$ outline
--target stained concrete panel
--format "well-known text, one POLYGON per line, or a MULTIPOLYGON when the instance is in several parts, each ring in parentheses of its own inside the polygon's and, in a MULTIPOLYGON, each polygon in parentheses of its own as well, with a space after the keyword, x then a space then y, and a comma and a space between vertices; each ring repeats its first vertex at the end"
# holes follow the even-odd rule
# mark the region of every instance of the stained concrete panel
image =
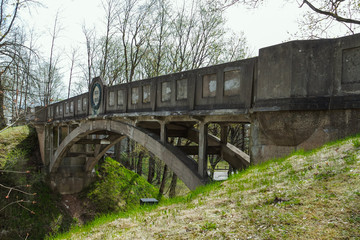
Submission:
POLYGON ((208 74, 203 76, 203 89, 202 93, 203 98, 211 97, 215 97, 216 96, 217 82, 217 75, 215 74, 208 74))
POLYGON ((180 100, 187 99, 188 86, 187 85, 188 80, 186 79, 176 80, 177 87, 176 100, 180 100))
POLYGON ((82 106, 83 108, 82 107, 83 111, 86 111, 87 107, 87 98, 83 98, 83 104, 82 106))
POLYGON ((115 92, 114 91, 110 91, 109 94, 109 100, 108 98, 109 104, 108 102, 109 106, 114 106, 115 104, 115 92))
POLYGON ((171 99, 171 91, 172 93, 171 86, 171 82, 165 81, 167 82, 162 82, 161 87, 161 98, 162 102, 170 101, 171 99))
POLYGON ((151 89, 150 85, 145 85, 142 87, 143 93, 143 103, 149 103, 151 99, 150 96, 151 98, 151 89))
POLYGON ((139 88, 137 87, 135 87, 131 89, 131 103, 133 104, 137 104, 139 101, 139 88))
POLYGON ((349 49, 344 49, 342 53, 342 83, 348 84, 349 83, 360 83, 360 47, 349 49))
POLYGON ((118 90, 117 93, 117 105, 121 105, 120 106, 124 105, 124 90, 118 90))
POLYGON ((67 101, 65 104, 65 113, 68 114, 69 112, 69 104, 67 101))
POLYGON ((80 112, 82 109, 81 103, 82 103, 81 99, 78 99, 77 102, 77 112, 80 112))
POLYGON ((224 96, 232 96, 240 94, 240 70, 235 70, 233 71, 228 71, 224 73, 224 96))

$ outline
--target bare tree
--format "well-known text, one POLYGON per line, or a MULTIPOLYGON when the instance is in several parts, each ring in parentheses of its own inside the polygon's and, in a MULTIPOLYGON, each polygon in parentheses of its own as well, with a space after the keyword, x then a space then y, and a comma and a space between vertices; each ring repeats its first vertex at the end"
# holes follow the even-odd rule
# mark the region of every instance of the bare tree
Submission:
POLYGON ((117 13, 117 18, 118 22, 116 27, 120 34, 119 36, 121 40, 123 53, 124 63, 125 64, 124 69, 125 72, 124 75, 125 82, 131 82, 135 80, 135 75, 139 65, 145 54, 149 46, 148 45, 148 40, 152 33, 153 25, 149 26, 152 9, 155 1, 147 1, 139 5, 135 5, 139 2, 135 0, 127 0, 124 4, 120 6, 119 10, 117 13))
POLYGON ((4 102, 5 90, 4 85, 7 78, 5 75, 10 70, 12 62, 13 64, 15 60, 13 57, 18 55, 18 48, 14 49, 17 44, 18 43, 14 43, 12 34, 15 29, 16 23, 20 9, 24 6, 30 6, 35 1, 29 0, 25 0, 21 1, 17 0, 1 0, 0 3, 0 129, 5 128, 6 124, 4 113, 4 102))
POLYGON ((52 86, 54 81, 54 77, 56 65, 57 60, 55 54, 55 42, 56 40, 59 36, 59 34, 62 29, 62 28, 59 21, 59 12, 57 12, 55 16, 54 21, 52 32, 50 33, 51 37, 50 53, 49 58, 48 65, 47 80, 45 88, 44 99, 44 104, 45 106, 49 104, 50 104, 50 100, 52 96, 52 90, 53 90, 52 86))
POLYGON ((109 49, 110 42, 114 33, 113 32, 114 23, 116 19, 115 16, 116 16, 117 6, 118 2, 114 0, 103 0, 102 2, 103 8, 105 12, 105 17, 106 33, 104 37, 104 43, 102 48, 102 52, 103 56, 101 60, 102 62, 100 71, 100 75, 104 78, 106 76, 107 72, 106 73, 107 68, 108 58, 110 47, 109 49))
POLYGON ((89 88, 92 78, 96 76, 96 71, 94 66, 95 62, 95 58, 97 53, 97 45, 95 29, 90 29, 86 28, 85 23, 82 27, 85 38, 86 49, 87 53, 87 60, 86 71, 84 71, 85 76, 86 76, 88 86, 89 88))
POLYGON ((70 59, 71 64, 70 65, 69 79, 68 86, 68 93, 67 97, 70 98, 71 90, 72 79, 74 74, 75 64, 77 58, 78 52, 79 51, 75 48, 73 48, 71 52, 70 59))
MULTIPOLYGON (((360 8, 359 1, 355 0, 297 0, 295 1, 285 1, 295 4, 300 7, 308 10, 299 20, 299 27, 300 29, 296 35, 305 38, 317 38, 341 35, 346 34, 354 34, 359 30, 360 20, 360 8), (346 29, 344 31, 340 32, 338 26, 342 26, 346 29)), ((248 7, 256 8, 267 0, 218 0, 218 6, 222 6, 218 9, 224 9, 235 4, 241 4, 248 7)))

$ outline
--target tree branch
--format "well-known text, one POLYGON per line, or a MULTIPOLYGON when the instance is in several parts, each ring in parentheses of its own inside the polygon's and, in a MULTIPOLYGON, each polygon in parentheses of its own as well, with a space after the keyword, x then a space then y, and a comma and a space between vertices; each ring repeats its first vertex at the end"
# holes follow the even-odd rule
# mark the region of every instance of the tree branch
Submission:
POLYGON ((330 12, 326 11, 324 11, 318 8, 313 5, 308 1, 307 0, 303 0, 303 4, 300 7, 304 4, 305 4, 309 7, 314 11, 317 13, 324 15, 329 16, 333 18, 337 21, 339 22, 343 22, 347 23, 356 24, 360 25, 360 21, 358 20, 346 18, 340 16, 335 13, 330 12))

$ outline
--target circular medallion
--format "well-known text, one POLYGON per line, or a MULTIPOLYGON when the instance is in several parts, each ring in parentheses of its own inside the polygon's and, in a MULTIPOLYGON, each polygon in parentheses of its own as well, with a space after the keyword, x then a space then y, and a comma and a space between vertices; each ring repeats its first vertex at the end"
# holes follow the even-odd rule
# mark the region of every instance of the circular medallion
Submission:
POLYGON ((95 83, 93 86, 91 93, 91 105, 93 109, 99 109, 100 105, 102 92, 101 89, 101 85, 99 83, 95 83))

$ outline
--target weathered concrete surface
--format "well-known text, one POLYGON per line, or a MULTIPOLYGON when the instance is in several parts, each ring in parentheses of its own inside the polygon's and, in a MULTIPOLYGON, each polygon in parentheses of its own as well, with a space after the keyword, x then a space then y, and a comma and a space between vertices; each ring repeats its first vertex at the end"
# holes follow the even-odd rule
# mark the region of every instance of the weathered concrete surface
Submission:
MULTIPOLYGON (((95 159, 99 160, 98 156, 102 156, 105 150, 101 151, 92 158, 90 163, 77 165, 75 164, 65 164, 70 167, 63 169, 64 157, 75 144, 79 140, 92 133, 105 130, 109 132, 127 136, 131 139, 137 142, 146 148, 160 159, 164 161, 173 172, 176 173, 189 189, 195 189, 196 187, 205 183, 207 179, 200 176, 197 172, 197 164, 182 152, 170 144, 161 142, 157 137, 149 135, 138 128, 123 122, 108 120, 96 120, 92 121, 83 122, 79 127, 75 129, 68 135, 63 140, 54 154, 53 160, 50 164, 50 174, 54 176, 52 179, 52 185, 62 194, 79 191, 91 181, 91 175, 88 171, 92 170, 96 163, 95 159), (68 182, 74 185, 72 186, 62 186, 68 182), (84 168, 85 164, 87 166, 85 172, 84 168), (83 166, 80 168, 76 168, 76 166, 83 166), (86 179, 81 180, 82 177, 86 179), (69 166, 75 166, 72 168, 69 166)), ((112 141, 112 145, 116 144, 120 139, 112 141)))
MULTIPOLYGON (((114 131, 137 139, 150 151, 157 152, 166 163, 180 173, 184 174, 183 178, 196 178, 195 174, 206 175, 206 150, 214 144, 219 147, 219 142, 214 141, 209 137, 205 137, 206 125, 210 123, 251 123, 251 137, 250 162, 254 164, 276 157, 281 157, 298 149, 311 149, 330 141, 360 132, 359 120, 360 102, 360 34, 334 39, 326 39, 306 41, 293 41, 261 49, 258 57, 138 81, 106 87, 99 78, 94 79, 89 92, 48 106, 42 110, 37 108, 34 122, 45 125, 51 129, 71 121, 91 121, 95 124, 107 123, 111 120, 98 121, 98 119, 111 119, 125 122, 129 120, 135 123, 129 129, 115 128, 114 131), (197 152, 201 159, 200 164, 178 156, 185 153, 174 154, 180 149, 174 150, 166 145, 166 124, 170 122, 178 122, 182 124, 198 124, 203 128, 201 139, 196 136, 199 147, 197 152), (150 134, 135 127, 137 122, 144 122, 154 134, 162 137, 160 142, 150 134), (153 129, 151 125, 155 121, 161 122, 161 129, 153 129), (170 154, 175 157, 175 161, 169 160, 170 154), (171 152, 163 153, 164 148, 171 152), (186 170, 192 172, 188 176, 186 170)), ((67 153, 72 151, 71 146, 91 132, 82 132, 80 127, 72 131, 69 136, 74 132, 75 138, 67 137, 60 143, 64 134, 61 128, 55 129, 49 134, 43 134, 39 127, 39 136, 44 144, 40 146, 45 155, 44 164, 48 161, 46 157, 50 155, 51 169, 60 168, 60 161, 53 159, 63 159, 67 153)), ((223 157, 228 158, 229 162, 235 157, 234 165, 242 162, 246 166, 247 160, 222 141, 221 145, 223 157)), ((89 170, 96 160, 95 155, 92 162, 86 162, 89 170)), ((176 135, 176 128, 168 132, 176 135)), ((81 160, 70 164, 81 164, 81 160)), ((95 129, 105 128, 99 125, 95 129)), ((187 134, 180 133, 180 138, 187 134)))
POLYGON ((61 194, 72 194, 77 193, 81 191, 91 183, 95 180, 95 176, 94 172, 85 172, 82 167, 77 166, 68 166, 59 168, 57 172, 49 174, 50 178, 50 185, 53 190, 58 192, 61 194))
POLYGON ((39 145, 40 150, 41 158, 43 164, 46 165, 45 158, 45 125, 35 125, 35 126, 37 133, 39 145))
POLYGON ((294 151, 301 149, 308 150, 318 147, 330 141, 332 141, 360 133, 360 110, 352 110, 315 111, 295 111, 273 112, 263 112, 258 114, 254 114, 251 129, 251 154, 252 164, 256 164, 270 159, 287 155, 294 151))

